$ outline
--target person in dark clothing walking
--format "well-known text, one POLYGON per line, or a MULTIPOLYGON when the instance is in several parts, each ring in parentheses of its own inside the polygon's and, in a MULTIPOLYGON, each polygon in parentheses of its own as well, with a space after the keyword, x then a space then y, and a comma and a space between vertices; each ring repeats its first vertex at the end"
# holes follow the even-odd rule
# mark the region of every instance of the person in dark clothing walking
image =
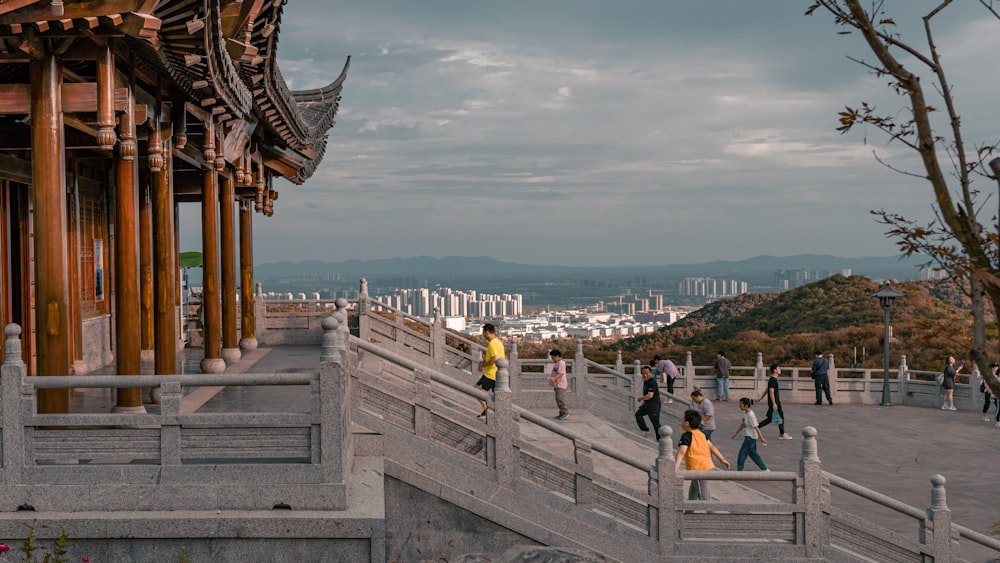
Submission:
POLYGON ((636 400, 642 404, 635 413, 635 417, 639 428, 642 432, 650 431, 646 425, 644 417, 648 417, 651 424, 657 441, 661 438, 659 431, 660 423, 659 418, 661 407, 660 397, 656 380, 652 375, 652 369, 648 366, 641 367, 641 372, 643 379, 643 395, 636 400))
POLYGON ((780 392, 777 378, 781 373, 781 368, 776 364, 772 364, 769 369, 769 377, 766 389, 758 401, 763 401, 766 396, 768 408, 765 418, 758 425, 759 429, 769 424, 774 423, 778 425, 780 433, 778 439, 785 440, 789 440, 793 437, 785 432, 784 423, 784 415, 781 404, 780 397, 780 392))
POLYGON ((828 404, 832 405, 832 401, 828 376, 829 364, 828 359, 824 358, 820 350, 816 350, 814 353, 815 358, 811 367, 811 376, 814 381, 815 389, 815 405, 821 405, 823 393, 825 394, 828 404))

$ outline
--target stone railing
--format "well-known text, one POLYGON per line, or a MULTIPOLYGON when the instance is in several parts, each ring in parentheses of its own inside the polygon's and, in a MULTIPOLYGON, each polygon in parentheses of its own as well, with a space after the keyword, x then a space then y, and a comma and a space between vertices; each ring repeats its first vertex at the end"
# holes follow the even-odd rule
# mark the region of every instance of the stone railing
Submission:
POLYGON ((0 387, 0 417, 2 421, 2 457, 0 461, 0 513, 27 509, 67 513, 87 511, 264 510, 289 507, 300 510, 343 510, 347 505, 347 479, 352 454, 350 429, 345 419, 343 399, 348 392, 339 357, 322 363, 318 373, 220 374, 116 376, 60 376, 28 377, 21 356, 20 327, 8 324, 0 387), (183 390, 211 386, 247 387, 278 385, 307 386, 309 398, 297 412, 185 412, 182 408, 183 390), (137 387, 160 388, 161 401, 154 413, 76 412, 65 414, 37 413, 37 395, 40 390, 65 389, 108 390, 137 387))
POLYGON ((662 426, 658 458, 652 463, 636 459, 606 445, 591 443, 562 426, 514 404, 507 361, 500 360, 496 391, 491 395, 375 344, 351 338, 347 362, 351 377, 353 420, 385 436, 387 461, 420 475, 453 502, 468 501, 467 510, 485 510, 472 505, 484 498, 500 513, 536 514, 546 527, 566 534, 565 539, 620 560, 644 560, 710 556, 728 559, 846 559, 877 554, 876 559, 957 561, 960 537, 1000 553, 1000 541, 953 524, 945 502, 944 477, 932 477, 931 506, 925 510, 912 507, 821 470, 816 429, 806 427, 798 472, 676 471, 670 426, 662 426), (785 483, 787 500, 727 494, 712 501, 686 501, 685 479, 725 481, 746 485, 762 482, 785 483), (838 487, 907 519, 911 524, 889 529, 845 511, 830 500, 830 487, 838 487), (548 445, 544 451, 523 436, 527 425, 539 427, 565 441, 564 447, 548 445), (491 409, 485 425, 469 412, 449 405, 474 404, 478 400, 487 401, 491 409), (617 479, 594 472, 598 456, 612 460, 622 468, 617 479), (626 474, 634 471, 646 484, 642 490, 632 489, 620 483, 637 482, 626 474), (550 512, 548 508, 561 503, 567 506, 550 512))

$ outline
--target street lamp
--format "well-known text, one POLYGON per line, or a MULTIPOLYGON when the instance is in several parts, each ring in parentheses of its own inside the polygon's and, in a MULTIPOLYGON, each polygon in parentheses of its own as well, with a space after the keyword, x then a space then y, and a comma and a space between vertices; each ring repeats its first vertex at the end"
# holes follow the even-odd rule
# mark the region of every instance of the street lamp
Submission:
POLYGON ((883 383, 881 406, 891 406, 889 380, 890 318, 890 314, 894 300, 899 297, 905 297, 904 293, 892 289, 887 281, 882 289, 872 294, 872 297, 878 298, 880 304, 885 313, 884 330, 883 383))

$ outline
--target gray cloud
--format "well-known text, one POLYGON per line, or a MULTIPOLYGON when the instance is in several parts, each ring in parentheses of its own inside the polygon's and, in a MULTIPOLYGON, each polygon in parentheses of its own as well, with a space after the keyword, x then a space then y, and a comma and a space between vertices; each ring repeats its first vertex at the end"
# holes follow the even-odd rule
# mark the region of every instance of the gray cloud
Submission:
MULTIPOLYGON (((547 0, 543 2, 374 1, 297 0, 286 4, 279 48, 281 71, 294 89, 319 87, 337 75, 347 54, 354 57, 324 162, 304 186, 281 184, 274 218, 259 218, 255 226, 255 260, 382 258, 394 256, 486 255, 526 263, 551 263, 556 248, 562 265, 657 264, 812 252, 851 256, 892 254, 896 251, 868 210, 886 207, 920 219, 930 217, 931 190, 923 181, 894 173, 874 161, 873 150, 902 168, 920 171, 919 162, 900 145, 888 145, 877 131, 837 134, 837 111, 866 99, 893 115, 904 103, 848 56, 870 60, 858 36, 840 36, 828 16, 803 17, 809 0, 667 2, 659 1, 547 0)), ((965 120, 967 141, 996 139, 993 102, 1000 78, 988 69, 1000 47, 1000 24, 971 3, 948 7, 937 35, 965 120)), ((885 6, 906 37, 919 44, 919 18, 933 2, 894 0, 885 6)), ((194 213, 181 213, 185 221, 197 221, 194 213)))

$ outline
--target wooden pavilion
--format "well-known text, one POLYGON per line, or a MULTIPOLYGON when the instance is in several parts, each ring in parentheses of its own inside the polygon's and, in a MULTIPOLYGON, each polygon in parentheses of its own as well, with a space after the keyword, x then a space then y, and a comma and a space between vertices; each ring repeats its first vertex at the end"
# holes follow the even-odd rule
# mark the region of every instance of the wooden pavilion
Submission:
MULTIPOLYGON (((156 374, 176 373, 181 304, 177 212, 179 202, 201 202, 205 352, 201 371, 219 372, 245 348, 254 348, 252 230, 254 213, 271 216, 277 195, 272 182, 277 175, 299 185, 311 175, 324 154, 327 133, 333 124, 350 58, 340 76, 323 89, 290 91, 278 70, 276 54, 283 0, 9 0, 0 5, 0 322, 21 324, 29 373, 42 376, 80 373, 114 362, 118 375, 139 375, 142 356, 152 356, 156 374), (242 314, 240 339, 237 334, 237 315, 242 314), (243 307, 237 309, 237 285, 243 307)), ((49 390, 39 397, 39 412, 67 412, 68 396, 64 390, 49 390)), ((139 389, 119 391, 117 409, 142 411, 139 389)))

